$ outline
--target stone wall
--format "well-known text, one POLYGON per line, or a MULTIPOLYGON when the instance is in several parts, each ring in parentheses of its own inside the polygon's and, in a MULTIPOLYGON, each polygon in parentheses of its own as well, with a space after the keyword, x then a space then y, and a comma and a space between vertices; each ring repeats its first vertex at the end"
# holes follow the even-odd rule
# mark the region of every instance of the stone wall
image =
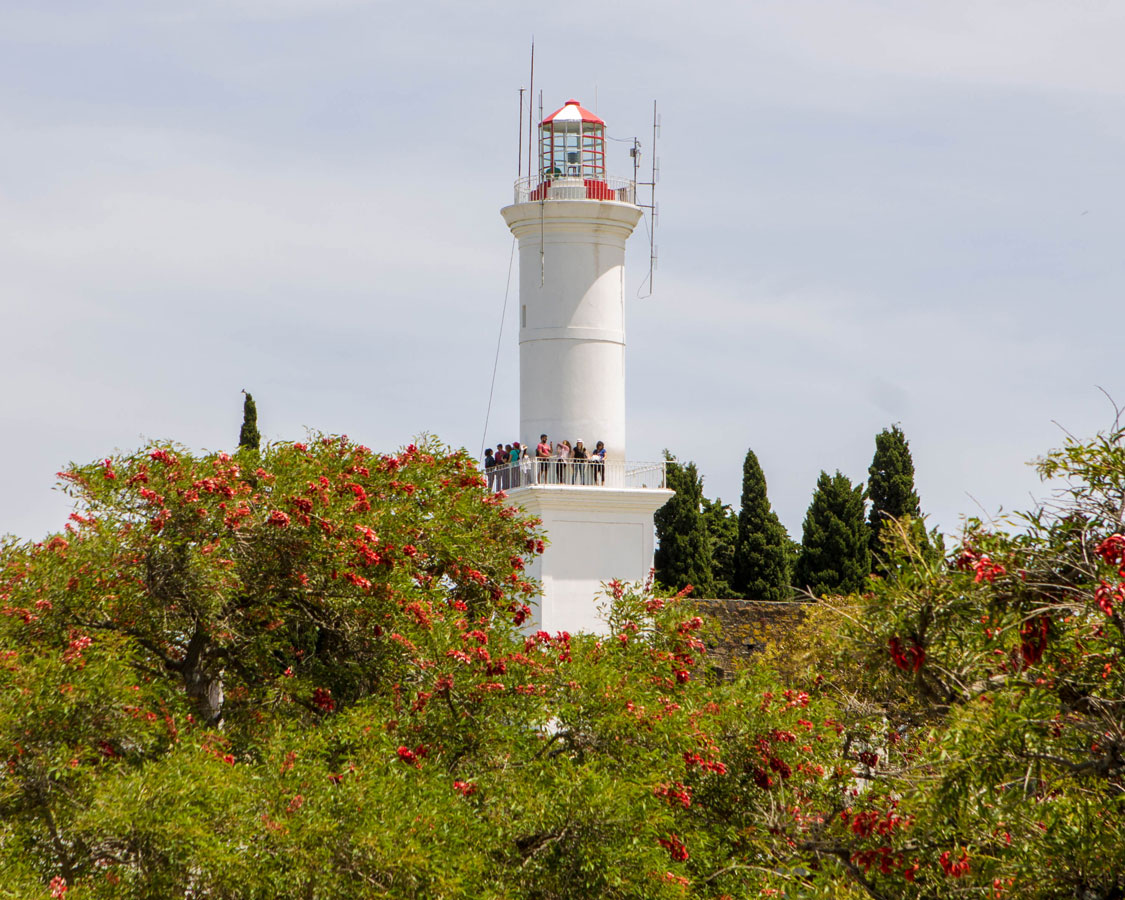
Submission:
POLYGON ((807 604, 803 602, 764 602, 735 599, 705 599, 693 601, 703 617, 715 625, 705 637, 708 648, 708 666, 721 677, 730 677, 750 655, 763 649, 771 634, 781 629, 791 628, 803 621, 807 604))

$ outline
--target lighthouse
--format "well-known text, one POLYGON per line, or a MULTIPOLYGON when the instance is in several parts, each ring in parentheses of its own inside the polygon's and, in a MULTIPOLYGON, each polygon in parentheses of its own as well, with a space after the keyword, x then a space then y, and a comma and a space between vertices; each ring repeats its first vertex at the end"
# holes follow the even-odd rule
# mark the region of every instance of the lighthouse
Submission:
POLYGON ((605 457, 574 455, 534 459, 511 473, 506 486, 513 501, 542 520, 548 539, 547 551, 535 560, 530 574, 540 581, 544 593, 532 624, 533 629, 598 632, 606 628, 597 611, 603 584, 611 580, 636 581, 649 577, 654 553, 653 513, 673 495, 665 486, 663 462, 633 462, 626 453, 624 264, 626 242, 641 218, 634 181, 606 174, 606 122, 573 99, 539 123, 537 170, 516 181, 514 203, 500 210, 519 247, 520 440, 534 458, 545 434, 554 452, 565 441, 590 453, 602 442, 605 457))

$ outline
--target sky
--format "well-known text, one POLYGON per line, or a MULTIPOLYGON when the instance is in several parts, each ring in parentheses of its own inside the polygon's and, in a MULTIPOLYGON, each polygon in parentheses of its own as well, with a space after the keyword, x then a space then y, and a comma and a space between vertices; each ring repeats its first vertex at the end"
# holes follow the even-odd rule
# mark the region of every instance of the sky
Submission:
MULTIPOLYGON (((241 423, 242 388, 254 393, 265 438, 299 440, 308 429, 346 435, 385 451, 426 432, 469 450, 519 437, 516 278, 501 327, 512 239, 500 216, 517 171, 520 87, 529 87, 528 48, 536 41, 535 88, 548 112, 574 96, 605 118, 612 138, 639 137, 649 160, 653 101, 661 114, 657 273, 649 296, 644 228, 631 240, 626 269, 629 457, 656 460, 664 448, 700 466, 707 494, 737 506, 744 453, 758 453, 778 515, 796 539, 820 469, 865 481, 878 431, 899 422, 910 441, 922 505, 932 524, 954 533, 962 517, 1028 507, 1045 490, 1028 462, 1065 440, 1107 428, 1125 397, 1125 253, 1125 5, 1108 0, 882 0, 766 0, 754 2, 372 2, 357 0, 0 0, 0 531, 35 540, 63 525, 71 502, 54 488, 56 470, 166 438, 197 450, 232 449, 241 423), (483 432, 495 359, 497 375, 487 435, 483 432)), ((612 142, 608 170, 630 174, 625 142, 612 142)))

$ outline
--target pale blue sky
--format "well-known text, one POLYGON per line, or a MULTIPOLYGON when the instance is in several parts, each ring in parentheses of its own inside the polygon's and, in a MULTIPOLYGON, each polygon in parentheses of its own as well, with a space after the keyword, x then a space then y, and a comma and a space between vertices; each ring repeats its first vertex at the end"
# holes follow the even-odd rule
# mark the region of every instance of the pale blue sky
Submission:
MULTIPOLYGON (((1125 6, 1107 1, 777 2, 372 3, 323 0, 224 0, 184 2, 0 2, 0 379, 0 530, 35 538, 62 525, 69 505, 52 487, 58 467, 166 437, 196 448, 229 448, 237 439, 243 386, 255 394, 268 438, 298 438, 306 426, 350 435, 385 450, 424 430, 478 450, 512 240, 498 214, 515 178, 518 88, 527 85, 528 42, 537 40, 537 83, 550 110, 573 96, 598 109, 616 138, 640 134, 647 153, 652 99, 662 108, 659 263, 654 296, 628 302, 629 455, 655 459, 663 447, 700 464, 709 494, 737 503, 742 456, 749 445, 759 453, 777 510, 795 538, 820 468, 865 480, 876 431, 898 420, 911 440, 924 509, 949 530, 963 513, 1023 506, 1038 483, 1025 462, 1061 440, 1056 421, 1080 435, 1107 425, 1112 411, 1095 384, 1125 403, 1122 362, 1125 208, 1125 6)), ((489 441, 511 440, 519 420, 514 301, 505 335, 489 441)), ((630 248, 629 292, 641 286, 647 249, 640 234, 630 248)), ((610 171, 630 171, 622 143, 610 171)))

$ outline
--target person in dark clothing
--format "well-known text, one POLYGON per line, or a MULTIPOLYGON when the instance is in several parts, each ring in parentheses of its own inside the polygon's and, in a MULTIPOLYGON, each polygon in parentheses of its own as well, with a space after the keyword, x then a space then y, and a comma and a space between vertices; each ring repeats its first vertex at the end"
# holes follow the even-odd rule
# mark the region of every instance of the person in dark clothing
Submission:
POLYGON ((495 470, 496 463, 492 448, 485 449, 484 463, 484 467, 487 479, 487 484, 489 492, 493 492, 495 488, 496 473, 495 470))
POLYGON ((494 456, 496 468, 496 486, 497 490, 505 490, 506 472, 507 454, 502 443, 498 443, 496 449, 494 456))
POLYGON ((605 467, 606 449, 603 441, 598 441, 592 455, 593 460, 592 467, 593 482, 604 485, 605 481, 605 467))
POLYGON ((572 483, 585 484, 589 484, 588 459, 588 454, 584 446, 582 439, 578 439, 576 442, 571 454, 571 459, 573 460, 572 471, 572 483))

